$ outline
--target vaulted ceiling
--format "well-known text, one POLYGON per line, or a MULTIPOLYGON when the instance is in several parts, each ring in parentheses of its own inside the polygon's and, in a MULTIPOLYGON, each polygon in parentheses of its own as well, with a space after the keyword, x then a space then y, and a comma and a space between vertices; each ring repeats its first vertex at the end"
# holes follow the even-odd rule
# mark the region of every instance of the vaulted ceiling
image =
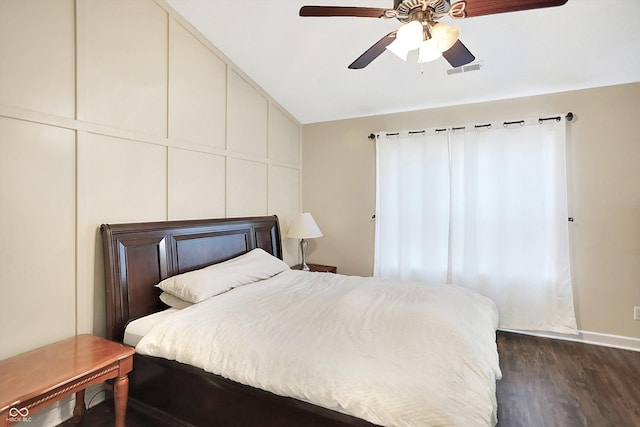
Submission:
POLYGON ((235 64, 303 124, 357 117, 542 94, 640 81, 640 0, 569 0, 564 6, 455 20, 445 17, 441 21, 461 28, 460 38, 476 58, 481 67, 476 71, 448 75, 447 70, 451 67, 444 58, 424 64, 417 64, 415 55, 404 62, 389 52, 384 53, 363 70, 351 70, 346 67, 384 35, 398 28, 402 24, 395 19, 344 17, 302 18, 297 14, 302 5, 333 5, 393 8, 393 0, 243 0, 167 0, 171 5, 235 64))

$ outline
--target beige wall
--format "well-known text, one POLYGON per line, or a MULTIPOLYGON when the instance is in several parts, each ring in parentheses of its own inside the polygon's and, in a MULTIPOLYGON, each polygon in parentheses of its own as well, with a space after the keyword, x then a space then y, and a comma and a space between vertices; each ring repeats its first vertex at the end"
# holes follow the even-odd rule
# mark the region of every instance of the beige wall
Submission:
MULTIPOLYGON (((0 0, 0 242, 0 299, 4 305, 0 317, 0 359, 79 333, 104 334, 105 315, 102 252, 98 226, 103 223, 278 214, 284 233, 292 217, 299 211, 301 174, 301 126, 161 0, 0 0)), ((297 244, 284 240, 285 262, 297 263, 297 244)))
POLYGON ((574 295, 579 330, 640 339, 640 321, 633 321, 633 306, 640 306, 640 122, 638 118, 638 103, 640 99, 640 83, 532 97, 307 125, 303 126, 303 210, 312 212, 325 236, 314 240, 309 250, 309 261, 337 266, 340 273, 371 276, 373 266, 374 224, 371 219, 375 205, 375 144, 366 136, 375 131, 410 130, 492 121, 509 120, 573 111, 577 118, 569 124, 568 145, 570 213, 576 220, 571 226, 574 295))

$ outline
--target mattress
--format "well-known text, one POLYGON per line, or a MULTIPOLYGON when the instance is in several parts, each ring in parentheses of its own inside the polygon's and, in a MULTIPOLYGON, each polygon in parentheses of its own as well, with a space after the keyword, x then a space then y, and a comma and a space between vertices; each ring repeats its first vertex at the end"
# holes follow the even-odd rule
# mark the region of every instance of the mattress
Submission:
POLYGON ((129 322, 125 329, 123 342, 128 345, 135 347, 144 336, 146 334, 157 324, 171 317, 173 314, 178 312, 180 310, 173 308, 168 308, 168 309, 145 316, 129 322))
POLYGON ((138 353, 182 362, 241 383, 352 415, 383 426, 493 426, 496 422, 495 381, 501 377, 495 340, 498 315, 495 305, 489 300, 467 289, 451 285, 433 285, 289 270, 270 278, 234 289, 168 315, 161 315, 143 325, 154 323, 135 348, 138 353))

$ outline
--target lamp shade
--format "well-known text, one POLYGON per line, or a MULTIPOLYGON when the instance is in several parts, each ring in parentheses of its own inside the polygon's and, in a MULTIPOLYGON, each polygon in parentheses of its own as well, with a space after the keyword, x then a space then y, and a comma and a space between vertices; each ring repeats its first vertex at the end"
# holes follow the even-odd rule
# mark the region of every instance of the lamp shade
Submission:
POLYGON ((402 25, 398 30, 396 34, 396 39, 385 48, 390 51, 403 60, 406 61, 409 51, 418 49, 423 40, 423 28, 421 23, 417 21, 412 21, 412 22, 402 25))
POLYGON ((422 41, 424 40, 423 35, 423 28, 422 24, 418 21, 412 21, 408 23, 403 25, 398 29, 396 39, 403 43, 409 51, 413 50, 418 49, 422 41))
POLYGON ((404 61, 406 61, 408 56, 409 49, 397 39, 385 48, 397 56, 404 61))
POLYGON ((436 41, 434 39, 430 39, 423 42, 419 49, 418 63, 422 63, 432 61, 441 57, 442 53, 438 48, 436 41))
POLYGON ((440 51, 444 52, 451 48, 455 44, 458 39, 460 33, 460 29, 443 23, 436 23, 433 27, 431 34, 432 34, 432 37, 436 42, 440 51))
POLYGON ((299 213, 294 219, 289 228, 287 235, 287 237, 292 238, 304 239, 321 237, 324 236, 310 213, 299 213))

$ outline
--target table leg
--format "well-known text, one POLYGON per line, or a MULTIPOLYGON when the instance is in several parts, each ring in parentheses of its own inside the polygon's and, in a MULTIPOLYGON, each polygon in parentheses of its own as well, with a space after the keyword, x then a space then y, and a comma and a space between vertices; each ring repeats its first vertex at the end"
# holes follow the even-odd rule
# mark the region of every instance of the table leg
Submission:
POLYGON ((75 393, 75 404, 73 412, 73 416, 74 422, 79 423, 81 422, 83 418, 86 411, 85 402, 85 389, 81 389, 75 393))
POLYGON ((115 427, 125 427, 126 411, 127 402, 128 396, 128 375, 124 375, 119 377, 115 381, 114 387, 115 419, 115 427))

